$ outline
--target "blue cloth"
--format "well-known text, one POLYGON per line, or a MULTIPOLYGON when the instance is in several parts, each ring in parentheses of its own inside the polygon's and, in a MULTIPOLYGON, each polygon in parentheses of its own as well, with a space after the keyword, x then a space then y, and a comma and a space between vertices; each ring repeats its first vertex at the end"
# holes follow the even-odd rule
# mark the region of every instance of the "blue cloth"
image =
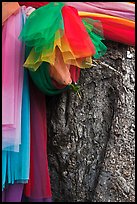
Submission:
POLYGON ((24 70, 24 78, 23 87, 22 106, 21 125, 21 143, 20 147, 19 152, 6 151, 2 151, 2 190, 5 186, 5 184, 9 184, 10 183, 12 184, 17 182, 18 183, 25 183, 27 182, 29 178, 30 160, 30 101, 29 90, 28 75, 28 71, 26 70, 24 70))
MULTIPOLYGON (((21 69, 24 69, 23 90, 22 97, 21 122, 21 143, 19 147, 19 152, 9 151, 9 148, 7 151, 3 150, 2 153, 2 190, 4 189, 6 185, 10 184, 19 183, 24 183, 28 182, 29 177, 30 163, 30 101, 29 86, 28 75, 28 71, 21 67, 21 69)), ((21 12, 22 14, 22 27, 24 24, 26 19, 25 12, 22 8, 21 12)), ((21 48, 25 51, 24 47, 21 48)), ((25 58, 25 54, 24 52, 24 56, 25 58)))

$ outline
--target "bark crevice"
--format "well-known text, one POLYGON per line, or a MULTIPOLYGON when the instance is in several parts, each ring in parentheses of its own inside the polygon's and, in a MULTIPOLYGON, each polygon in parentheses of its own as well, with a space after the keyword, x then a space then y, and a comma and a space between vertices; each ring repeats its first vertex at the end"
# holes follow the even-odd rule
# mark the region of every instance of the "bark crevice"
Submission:
POLYGON ((114 42, 106 42, 108 49, 107 54, 103 57, 100 60, 115 68, 118 71, 122 73, 122 76, 110 69, 99 65, 90 69, 82 69, 80 79, 78 83, 80 86, 81 101, 78 95, 69 90, 66 92, 56 96, 46 97, 47 103, 48 138, 48 150, 49 166, 53 196, 53 200, 56 202, 76 202, 80 201, 85 202, 117 202, 127 202, 134 201, 134 157, 135 153, 134 148, 134 121, 135 123, 134 115, 135 107, 134 93, 135 77, 134 73, 135 69, 135 52, 134 48, 114 42), (129 49, 133 56, 130 60, 127 57, 127 51, 129 49))

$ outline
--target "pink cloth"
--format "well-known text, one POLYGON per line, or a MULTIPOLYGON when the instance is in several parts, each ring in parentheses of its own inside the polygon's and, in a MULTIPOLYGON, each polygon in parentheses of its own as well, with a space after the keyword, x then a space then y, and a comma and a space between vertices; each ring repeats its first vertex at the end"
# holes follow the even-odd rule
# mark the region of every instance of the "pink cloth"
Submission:
POLYGON ((93 13, 97 13, 110 15, 119 17, 124 18, 135 21, 135 4, 132 4, 128 2, 65 2, 65 4, 71 6, 75 7, 78 11, 84 11, 93 13))
POLYGON ((18 2, 2 2, 2 26, 4 23, 9 17, 17 12, 18 12, 18 11, 20 8, 20 6, 18 2))
POLYGON ((23 77, 23 66, 22 68, 23 60, 23 49, 22 44, 20 40, 18 40, 18 37, 21 31, 22 23, 22 17, 21 8, 18 13, 15 15, 10 16, 6 22, 5 23, 2 30, 2 148, 3 150, 7 148, 11 147, 10 150, 17 151, 19 150, 19 145, 21 142, 21 111, 22 99, 23 77))

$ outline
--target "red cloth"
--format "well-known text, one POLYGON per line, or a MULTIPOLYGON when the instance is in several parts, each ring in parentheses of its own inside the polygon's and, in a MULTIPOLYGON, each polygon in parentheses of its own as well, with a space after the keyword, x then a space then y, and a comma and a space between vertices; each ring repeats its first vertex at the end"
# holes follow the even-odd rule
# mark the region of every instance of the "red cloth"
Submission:
POLYGON ((30 78, 30 115, 31 127, 30 131, 31 135, 31 139, 30 144, 31 144, 30 149, 30 176, 29 181, 26 185, 25 183, 24 193, 26 197, 33 199, 47 198, 51 198, 52 196, 51 192, 50 179, 48 169, 47 148, 47 128, 46 109, 46 105, 45 96, 34 84, 30 78))
MULTIPOLYGON (((131 26, 125 25, 123 23, 123 25, 118 22, 114 22, 113 19, 107 19, 100 17, 96 17, 84 16, 84 18, 91 18, 95 20, 100 20, 101 24, 102 23, 104 38, 107 39, 118 42, 126 44, 133 46, 135 46, 135 28, 133 27, 129 27, 131 26)), ((82 16, 81 18, 83 18, 82 16)))
POLYGON ((30 7, 38 8, 42 6, 46 5, 51 2, 18 2, 20 6, 26 5, 25 6, 27 7, 32 6, 30 7))
POLYGON ((96 51, 95 50, 94 44, 92 42, 89 35, 88 34, 83 23, 82 22, 80 17, 78 14, 78 10, 70 6, 64 6, 62 9, 62 14, 64 22, 65 32, 66 37, 72 50, 75 55, 83 58, 86 57, 94 55, 96 51))
POLYGON ((71 77, 73 82, 75 83, 79 80, 80 74, 80 68, 76 67, 72 65, 70 67, 70 71, 71 77))

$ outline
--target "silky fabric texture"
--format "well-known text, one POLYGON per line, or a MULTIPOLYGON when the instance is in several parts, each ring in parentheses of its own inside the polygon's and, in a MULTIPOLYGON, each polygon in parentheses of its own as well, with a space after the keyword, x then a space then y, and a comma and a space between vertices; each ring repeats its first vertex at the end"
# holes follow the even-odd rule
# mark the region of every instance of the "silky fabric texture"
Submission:
POLYGON ((130 20, 135 21, 135 5, 128 2, 65 2, 66 5, 75 7, 78 11, 83 11, 92 13, 107 14, 105 15, 116 16, 122 18, 124 18, 130 20))
MULTIPOLYGON (((70 88, 69 85, 67 86, 59 84, 56 80, 52 79, 50 75, 50 65, 47 63, 43 63, 37 71, 33 72, 34 71, 29 71, 31 77, 36 86, 45 94, 48 95, 52 95, 61 94, 61 93, 66 91, 70 88)), ((70 73, 72 81, 75 83, 77 82, 80 76, 80 69, 74 66, 71 66, 70 69, 70 73)))
POLYGON ((82 21, 92 41, 95 47, 95 55, 94 53, 93 58, 98 59, 104 55, 106 53, 107 49, 107 48, 102 41, 103 40, 105 40, 103 35, 103 31, 102 26, 99 21, 94 20, 96 21, 92 20, 94 19, 84 18, 82 21))
POLYGON ((45 95, 40 91, 37 88, 34 84, 30 78, 30 119, 31 127, 30 131, 31 135, 31 140, 30 161, 30 171, 29 180, 27 184, 25 184, 24 193, 25 196, 32 199, 50 198, 52 197, 50 183, 50 179, 48 170, 47 149, 47 127, 46 110, 46 106, 45 95))
MULTIPOLYGON (((43 59, 39 60, 35 58, 37 57, 34 57, 35 53, 34 52, 34 48, 29 55, 29 48, 30 47, 26 46, 27 59, 25 63, 25 67, 29 67, 30 73, 31 78, 40 90, 47 94, 52 95, 60 93, 64 91, 64 89, 60 89, 56 82, 58 82, 58 84, 64 85, 68 85, 72 82, 70 76, 71 64, 69 67, 65 59, 65 54, 66 52, 67 57, 66 58, 69 56, 71 58, 71 62, 69 63, 72 63, 72 57, 67 53, 72 52, 68 48, 63 48, 63 47, 65 43, 59 42, 58 41, 58 47, 53 47, 60 51, 55 53, 55 62, 54 66, 51 66, 46 63, 45 63, 41 65, 42 61, 46 61, 44 58, 48 56, 42 51, 42 55, 44 53, 43 59), (38 61, 40 61, 38 66, 40 70, 37 69, 36 71, 32 72, 33 71, 30 67, 32 68, 34 64, 36 66, 35 62, 38 63, 38 61), (55 81, 51 80, 50 78, 54 79, 55 81), (62 58, 61 56, 60 58, 61 54, 62 52, 62 58), (66 51, 64 52, 64 50, 66 49, 66 51), (68 68, 66 67, 64 66, 68 66, 68 68), (56 62, 59 61, 59 63, 56 62), (44 69, 45 66, 45 71, 44 69)), ((71 13, 74 17, 76 14, 76 18, 79 24, 80 21, 82 26, 81 29, 84 33, 84 29, 87 36, 89 34, 88 38, 92 41, 92 37, 95 44, 95 47, 93 43, 93 45, 95 49, 94 51, 95 55, 92 55, 97 58, 98 58, 103 55, 106 51, 106 46, 100 41, 104 38, 96 34, 91 34, 95 24, 100 24, 96 21, 89 22, 93 25, 89 25, 86 21, 86 26, 84 27, 84 25, 80 19, 77 15, 77 13, 76 9, 72 8, 63 7, 62 10, 62 14, 64 10, 64 14, 66 15, 66 8, 68 13, 66 17, 65 18, 63 14, 64 21, 64 25, 65 25, 65 21, 69 21, 66 23, 65 32, 66 34, 68 31, 68 39, 74 39, 74 35, 73 31, 71 35, 67 29, 67 27, 71 27, 68 25, 71 24, 72 20, 68 14, 71 13), (90 29, 88 27, 88 32, 87 30, 86 30, 88 26, 90 29)), ((77 43, 78 43, 76 47, 80 45, 80 38, 77 43)), ((45 6, 42 10, 46 11, 46 7, 45 6)), ((82 56, 84 56, 84 51, 82 54, 82 48, 81 51, 82 56)), ((49 8, 53 7, 53 5, 49 5, 49 8)), ((49 55, 50 60, 52 59, 51 55, 49 55)), ((33 15, 37 13, 34 10, 33 15)), ((91 67, 91 63, 89 63, 88 66, 91 67)), ((25 36, 29 36, 28 32, 25 36)), ((76 70, 78 69, 77 65, 75 69, 76 70)), ((78 55, 78 51, 75 52, 77 52, 77 57, 78 55)), ((80 30, 80 25, 78 29, 80 30)), ((54 40, 59 41, 59 39, 54 40)), ((75 51, 76 49, 78 50, 79 49, 75 48, 75 51)), ((36 55, 39 56, 39 53, 36 55)), ((73 70, 74 70, 74 66, 73 65, 73 70)), ((31 42, 30 44, 27 45, 31 45, 31 42)), ((52 62, 49 63, 53 64, 52 62)), ((36 14, 35 17, 36 19, 36 14)), ((68 88, 67 86, 66 89, 68 88)), ((74 75, 74 71, 73 72, 74 75)))
POLYGON ((2 193, 2 202, 21 202, 22 198, 22 196, 24 184, 14 184, 10 185, 5 189, 4 190, 2 193))
MULTIPOLYGON (((134 2, 65 2, 65 5, 71 6, 76 8, 79 11, 84 11, 94 13, 106 14, 108 15, 115 16, 119 17, 124 18, 135 21, 135 7, 134 2)), ((20 5, 31 6, 35 8, 38 8, 47 4, 51 2, 19 2, 20 5)))
POLYGON ((80 12, 79 10, 79 15, 80 15, 82 19, 87 18, 92 18, 92 19, 101 21, 103 29, 104 38, 107 39, 111 40, 125 44, 133 46, 135 46, 135 23, 136 22, 125 19, 117 17, 110 16, 102 14, 98 14, 86 12, 80 12), (130 39, 129 37, 130 35, 130 39))
POLYGON ((23 28, 21 33, 20 34, 19 39, 25 42, 26 45, 30 47, 34 47, 36 52, 40 52, 43 48, 47 49, 48 51, 52 50, 54 43, 55 40, 61 37, 59 36, 62 35, 63 35, 64 31, 64 27, 63 20, 61 13, 61 8, 62 8, 64 4, 60 3, 57 5, 55 7, 53 2, 51 2, 51 3, 45 6, 41 7, 30 14, 30 15, 26 21, 25 25, 23 28), (55 35, 58 30, 63 31, 57 34, 59 34, 60 35, 55 35))
POLYGON ((76 9, 72 7, 67 6, 63 6, 63 3, 58 3, 54 6, 53 2, 45 6, 44 6, 34 11, 29 17, 24 28, 23 29, 20 35, 20 39, 24 41, 28 47, 33 45, 33 48, 28 58, 24 64, 24 66, 35 71, 40 65, 44 61, 49 63, 54 66, 55 60, 55 47, 58 46, 61 50, 65 64, 75 65, 81 68, 89 67, 92 61, 91 57, 95 54, 95 48, 80 18, 76 9), (45 13, 50 13, 51 9, 53 16, 51 16, 50 23, 46 25, 45 13), (44 35, 44 31, 51 35, 51 39, 46 44, 46 39, 44 35), (55 19, 59 16, 60 24, 56 24, 56 30, 54 23, 55 19), (41 28, 41 33, 35 28, 38 20, 38 24, 40 30, 41 28), (64 25, 64 29, 60 29, 60 25, 64 25), (44 19, 44 25, 40 19, 44 19), (86 61, 90 62, 87 66, 86 61), (31 25, 31 32, 30 29, 30 23, 31 25), (50 31, 47 29, 52 28, 50 31), (61 14, 61 16, 58 15, 61 14), (58 25, 58 30, 57 28, 58 25))
MULTIPOLYGON (((102 43, 103 37, 93 32, 97 28, 93 28, 98 24, 99 25, 100 23, 96 21, 90 21, 89 20, 90 24, 86 22, 86 27, 83 23, 78 15, 77 10, 71 7, 62 7, 62 13, 65 27, 64 34, 61 38, 55 38, 53 51, 48 53, 46 49, 41 52, 42 53, 36 52, 34 47, 27 56, 24 66, 29 68, 31 76, 35 84, 37 84, 40 89, 41 90, 48 94, 46 87, 51 87, 52 91, 54 87, 51 85, 49 85, 50 80, 47 79, 48 74, 48 70, 45 69, 46 77, 44 73, 40 76, 41 71, 44 70, 44 66, 46 69, 46 64, 42 65, 41 64, 43 61, 52 64, 49 68, 50 75, 52 79, 56 80, 57 84, 65 85, 69 85, 72 81, 70 75, 70 69, 71 65, 78 67, 82 65, 83 68, 87 67, 91 67, 91 57, 90 55, 88 64, 83 62, 84 61, 86 62, 87 58, 83 58, 88 54, 82 50, 86 50, 86 42, 84 46, 81 42, 83 38, 79 37, 77 39, 77 43, 72 43, 75 39, 75 35, 77 30, 87 34, 85 35, 91 42, 93 41, 92 45, 94 48, 94 53, 93 57, 98 58, 105 54, 107 49, 106 46, 102 43), (72 25, 73 20, 71 19, 75 16, 75 25, 77 25, 77 28, 75 28, 75 32, 73 31, 69 32, 68 28, 72 25), (38 82, 41 77, 42 82, 38 82), (72 51, 71 47, 75 48, 72 51), (81 43, 83 45, 80 49, 81 43), (37 71, 38 68, 42 70, 37 71), (33 73, 30 71, 36 71, 33 73), (72 44, 71 46, 70 48, 70 44, 72 44), (46 84, 46 86, 43 85, 46 84), (79 63, 81 64, 76 64, 79 63)), ((30 15, 32 21, 33 16, 38 19, 39 18, 38 14, 46 13, 46 11, 49 12, 49 9, 56 7, 52 3, 43 8, 39 9, 39 12, 35 11, 30 15)), ((28 40, 29 33, 25 34, 26 30, 23 30, 20 36, 24 35, 27 38, 26 42, 28 45, 32 45, 32 39, 28 40)), ((55 92, 55 90, 52 94, 61 93, 61 90, 55 92)), ((98 26, 99 31, 102 26, 98 26)), ((26 47, 27 51, 29 49, 27 45, 26 47)), ((58 11, 60 13, 60 6, 58 11)), ((84 34, 82 35, 84 40, 84 34)), ((85 39, 87 43, 87 38, 85 38, 85 39)), ((100 33, 102 34, 102 29, 100 33)), ((32 34, 32 28, 31 31, 32 34)))
POLYGON ((15 151, 19 151, 19 145, 21 142, 21 107, 22 100, 23 78, 23 66, 22 68, 23 61, 24 51, 22 43, 18 39, 18 37, 21 31, 23 24, 22 13, 21 8, 18 13, 15 15, 10 16, 6 22, 5 23, 2 30, 2 149, 4 150, 15 151), (9 75, 9 68, 12 69, 12 73, 11 71, 9 75))
POLYGON ((69 70, 70 69, 70 65, 66 64, 65 63, 63 59, 62 53, 61 52, 59 48, 57 47, 56 46, 55 57, 55 61, 54 66, 50 65, 50 74, 51 78, 55 79, 58 83, 63 85, 67 85, 72 83, 72 81, 69 70))
POLYGON ((8 18, 13 14, 16 14, 20 8, 19 3, 17 2, 2 2, 2 26, 8 18))
POLYGON ((4 189, 8 184, 21 183, 27 183, 29 178, 30 160, 30 99, 29 92, 28 79, 28 75, 27 70, 24 70, 24 75, 23 92, 22 103, 21 122, 21 143, 19 148, 19 152, 6 151, 2 151, 2 189, 4 189))
MULTIPOLYGON (((65 2, 66 5, 75 7, 78 11, 82 11, 90 13, 91 15, 90 17, 93 17, 92 14, 92 13, 95 14, 94 17, 94 18, 102 21, 102 17, 101 16, 96 18, 95 17, 98 14, 105 14, 110 16, 111 17, 116 16, 114 17, 119 17, 122 19, 126 19, 130 20, 135 21, 135 4, 130 2, 65 2)), ((103 26, 105 33, 104 37, 108 39, 126 44, 133 45, 135 45, 135 25, 134 28, 129 29, 125 27, 122 29, 117 28, 121 26, 122 25, 117 24, 113 26, 113 22, 112 21, 111 25, 106 25, 107 22, 104 22, 105 27, 103 26), (126 37, 127 36, 131 36, 131 40, 126 37), (123 36, 121 35, 120 34, 120 33, 124 33, 123 36)), ((106 19, 107 21, 109 20, 107 19, 106 19)))
MULTIPOLYGON (((43 62, 39 69, 34 72, 34 71, 29 70, 29 72, 30 76, 34 83, 44 94, 49 95, 54 95, 59 94, 69 89, 69 86, 59 84, 57 81, 52 78, 51 79, 50 73, 50 69, 51 67, 49 63, 47 63, 43 62)), ((70 69, 69 69, 72 81, 75 83, 77 82, 80 76, 80 70, 79 68, 74 66, 70 66, 70 69)), ((31 49, 32 48, 30 48, 26 46, 26 59, 28 55, 31 49)))
MULTIPOLYGON (((43 63, 37 71, 33 72, 34 71, 29 71, 30 76, 34 83, 38 88, 40 90, 45 94, 48 95, 54 95, 61 94, 61 93, 66 91, 70 88, 69 84, 68 86, 62 85, 56 82, 56 80, 52 79, 50 75, 49 68, 50 70, 50 65, 47 63, 43 63)), ((79 79, 80 75, 80 68, 74 66, 70 66, 70 72, 71 78, 74 83, 77 83, 79 79)))
MULTIPOLYGON (((30 116, 30 110, 29 106, 30 106, 29 92, 27 70, 24 70, 22 66, 24 59, 25 55, 24 51, 25 53, 24 47, 21 42, 18 41, 18 37, 21 30, 25 22, 24 7, 22 7, 16 15, 12 16, 8 19, 4 25, 5 26, 9 25, 8 26, 7 28, 7 38, 12 36, 11 40, 10 45, 14 44, 14 48, 14 52, 9 49, 13 47, 8 46, 9 50, 11 53, 11 65, 14 69, 12 71, 14 75, 17 71, 22 73, 21 74, 22 78, 20 78, 19 76, 15 76, 17 77, 15 84, 16 83, 20 80, 22 79, 22 89, 18 89, 14 85, 14 81, 11 85, 15 88, 15 93, 19 91, 17 90, 20 90, 20 95, 17 95, 16 100, 21 101, 18 105, 17 108, 17 112, 19 112, 20 111, 21 118, 17 118, 17 122, 18 121, 20 126, 20 130, 19 135, 17 135, 20 139, 20 143, 18 149, 18 151, 14 151, 16 146, 12 149, 12 145, 10 148, 2 150, 2 190, 10 184, 20 183, 24 183, 28 181, 29 176, 30 154, 30 119, 29 114, 30 116), (13 22, 8 24, 6 23, 11 22, 11 18, 13 22), (11 28, 12 33, 8 32, 11 28), (12 25, 16 25, 15 27, 11 27, 12 25), (19 63, 14 63, 14 61, 18 62, 19 63), (21 112, 20 110, 20 105, 21 106, 21 112)), ((14 133, 12 133, 11 129, 9 129, 9 135, 13 134, 13 135, 14 139, 16 139, 15 131, 14 133)), ((10 66, 5 66, 5 67, 4 71, 10 68, 8 67, 10 66)), ((10 145, 11 145, 11 141, 8 137, 8 141, 10 145)), ((2 137, 2 139, 2 145, 4 142, 2 137)), ((3 44, 4 48, 7 45, 3 44)), ((6 134, 8 133, 5 130, 6 134)))

